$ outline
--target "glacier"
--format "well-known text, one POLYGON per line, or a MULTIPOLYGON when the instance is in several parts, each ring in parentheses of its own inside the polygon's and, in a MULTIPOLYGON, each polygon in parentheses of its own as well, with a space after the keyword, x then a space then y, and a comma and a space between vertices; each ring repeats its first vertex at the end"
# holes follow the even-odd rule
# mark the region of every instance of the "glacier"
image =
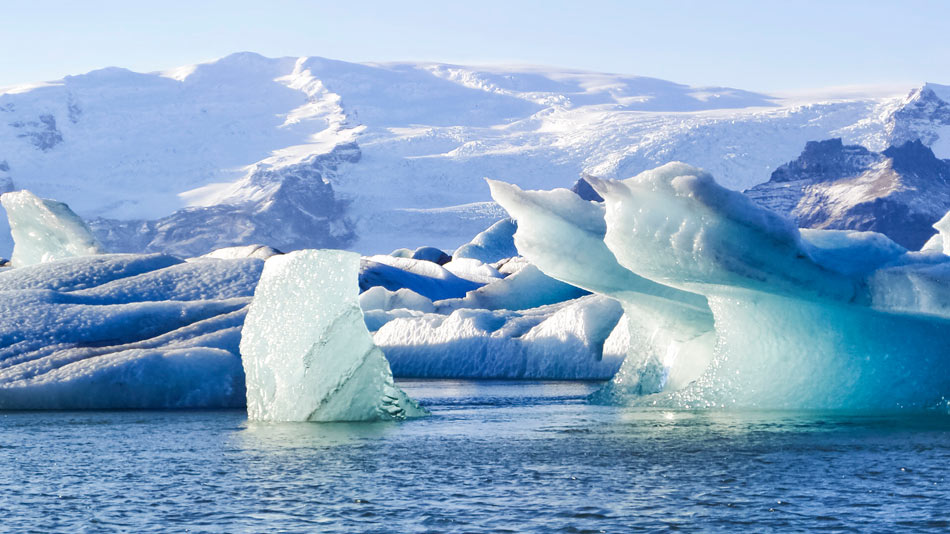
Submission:
POLYGON ((97 254, 105 251, 82 219, 78 216, 64 203, 53 200, 40 198, 26 190, 0 194, 0 202, 7 213, 12 236, 16 244, 11 259, 12 266, 18 267, 70 257, 97 254))
POLYGON ((716 183, 709 173, 681 163, 671 163, 625 180, 586 179, 605 202, 586 202, 566 190, 528 191, 500 182, 490 182, 493 196, 519 223, 515 238, 519 251, 548 275, 622 301, 630 329, 630 351, 619 373, 599 396, 601 400, 684 407, 814 408, 887 410, 944 407, 950 390, 950 320, 946 304, 950 258, 937 252, 909 252, 880 234, 845 231, 800 231, 791 221, 716 183))
POLYGON ((369 421, 423 416, 427 412, 395 386, 388 362, 366 328, 358 301, 359 254, 342 251, 322 250, 303 250, 269 258, 266 262, 242 330, 240 347, 246 380, 248 418, 257 421, 369 421))
MULTIPOLYGON (((505 215, 485 191, 482 177, 504 178, 530 190, 569 187, 583 174, 613 178, 629 176, 674 159, 696 163, 724 179, 723 185, 740 190, 761 182, 780 165, 796 157, 807 141, 835 138, 876 151, 919 138, 941 158, 948 158, 946 89, 941 86, 777 96, 719 87, 695 87, 651 78, 544 67, 474 66, 419 62, 359 64, 317 57, 270 58, 243 52, 204 63, 147 73, 112 67, 31 86, 0 88, 0 191, 22 188, 67 202, 112 252, 162 252, 188 258, 222 247, 264 243, 284 251, 302 248, 343 248, 369 254, 385 253, 397 246, 431 245, 450 252, 505 215)), ((0 219, 0 256, 8 257, 12 244, 0 219)))

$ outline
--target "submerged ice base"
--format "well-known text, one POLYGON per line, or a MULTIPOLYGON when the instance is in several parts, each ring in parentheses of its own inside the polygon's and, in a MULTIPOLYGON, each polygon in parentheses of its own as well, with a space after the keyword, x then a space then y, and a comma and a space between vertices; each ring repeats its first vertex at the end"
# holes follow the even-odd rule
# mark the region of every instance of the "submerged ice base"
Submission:
POLYGON ((389 364, 366 328, 358 300, 359 254, 330 250, 304 250, 268 258, 243 327, 240 347, 246 378, 248 418, 260 421, 363 421, 396 419, 426 415, 426 411, 411 400, 394 383, 389 364))
POLYGON ((550 276, 622 301, 630 329, 630 350, 620 372, 598 398, 621 402, 679 407, 712 407, 799 408, 879 410, 944 407, 950 394, 950 259, 938 251, 936 238, 926 252, 908 252, 885 237, 867 232, 827 231, 801 232, 785 219, 750 202, 745 196, 718 186, 707 172, 676 162, 623 181, 589 179, 604 204, 583 201, 566 191, 525 191, 501 182, 490 182, 494 198, 518 221, 515 243, 522 254, 550 276))

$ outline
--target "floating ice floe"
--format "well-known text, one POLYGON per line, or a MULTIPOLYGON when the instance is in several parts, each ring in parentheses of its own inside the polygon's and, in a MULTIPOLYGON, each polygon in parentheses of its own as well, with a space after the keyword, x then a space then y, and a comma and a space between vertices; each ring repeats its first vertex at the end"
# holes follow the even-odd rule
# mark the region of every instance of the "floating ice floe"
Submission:
POLYGON ((250 419, 262 421, 367 421, 423 416, 426 412, 394 384, 389 364, 366 328, 358 301, 359 255, 350 252, 327 250, 302 250, 268 259, 244 324, 240 346, 246 378, 248 415, 250 419))
POLYGON ((0 202, 6 211, 15 244, 11 260, 13 267, 20 267, 70 257, 97 254, 104 251, 82 219, 75 214, 65 203, 41 198, 26 190, 0 194, 0 202))
POLYGON ((707 172, 676 162, 622 181, 587 179, 604 201, 603 206, 583 201, 566 191, 527 192, 501 182, 490 182, 494 198, 519 222, 515 240, 520 252, 550 276, 622 301, 630 327, 631 349, 621 371, 604 394, 607 398, 657 405, 722 407, 873 409, 927 408, 944 405, 950 393, 950 276, 949 257, 935 252, 908 252, 882 236, 861 232, 801 232, 784 218, 754 205, 745 196, 718 186, 707 172))

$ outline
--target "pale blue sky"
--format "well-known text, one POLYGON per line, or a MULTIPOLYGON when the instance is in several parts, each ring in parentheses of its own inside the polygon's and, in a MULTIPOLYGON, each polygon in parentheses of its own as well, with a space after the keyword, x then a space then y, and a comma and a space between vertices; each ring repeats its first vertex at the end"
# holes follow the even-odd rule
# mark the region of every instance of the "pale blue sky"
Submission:
POLYGON ((456 2, 275 0, 255 2, 243 0, 163 0, 159 2, 131 0, 0 0, 0 86, 51 79, 112 65, 143 71, 159 70, 247 50, 270 56, 315 55, 354 61, 427 60, 466 63, 526 63, 651 76, 698 85, 723 85, 765 91, 847 85, 935 82, 950 83, 950 1, 713 1, 498 1, 456 2))

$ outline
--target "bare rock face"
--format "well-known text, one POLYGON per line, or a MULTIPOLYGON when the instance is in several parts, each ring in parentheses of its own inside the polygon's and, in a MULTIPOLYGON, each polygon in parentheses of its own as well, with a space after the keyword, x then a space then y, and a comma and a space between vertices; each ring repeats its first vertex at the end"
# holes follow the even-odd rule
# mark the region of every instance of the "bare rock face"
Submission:
POLYGON ((256 243, 266 243, 284 251, 312 247, 344 249, 351 245, 355 238, 353 226, 347 217, 348 202, 337 197, 328 180, 342 163, 356 163, 360 158, 360 148, 354 143, 337 146, 327 154, 314 157, 299 164, 276 169, 260 167, 249 175, 245 185, 268 192, 264 198, 252 203, 225 204, 206 207, 183 209, 161 219, 146 221, 125 221, 99 218, 90 222, 91 228, 108 249, 117 252, 164 252, 186 257, 202 255, 214 249, 256 243))
POLYGON ((843 144, 841 138, 807 143, 800 157, 778 168, 769 181, 747 190, 746 194, 758 204, 795 219, 799 226, 809 228, 865 230, 880 232, 910 250, 918 250, 934 233, 933 225, 950 209, 950 161, 940 159, 919 139, 891 147, 881 152, 872 152, 861 146, 843 144))

